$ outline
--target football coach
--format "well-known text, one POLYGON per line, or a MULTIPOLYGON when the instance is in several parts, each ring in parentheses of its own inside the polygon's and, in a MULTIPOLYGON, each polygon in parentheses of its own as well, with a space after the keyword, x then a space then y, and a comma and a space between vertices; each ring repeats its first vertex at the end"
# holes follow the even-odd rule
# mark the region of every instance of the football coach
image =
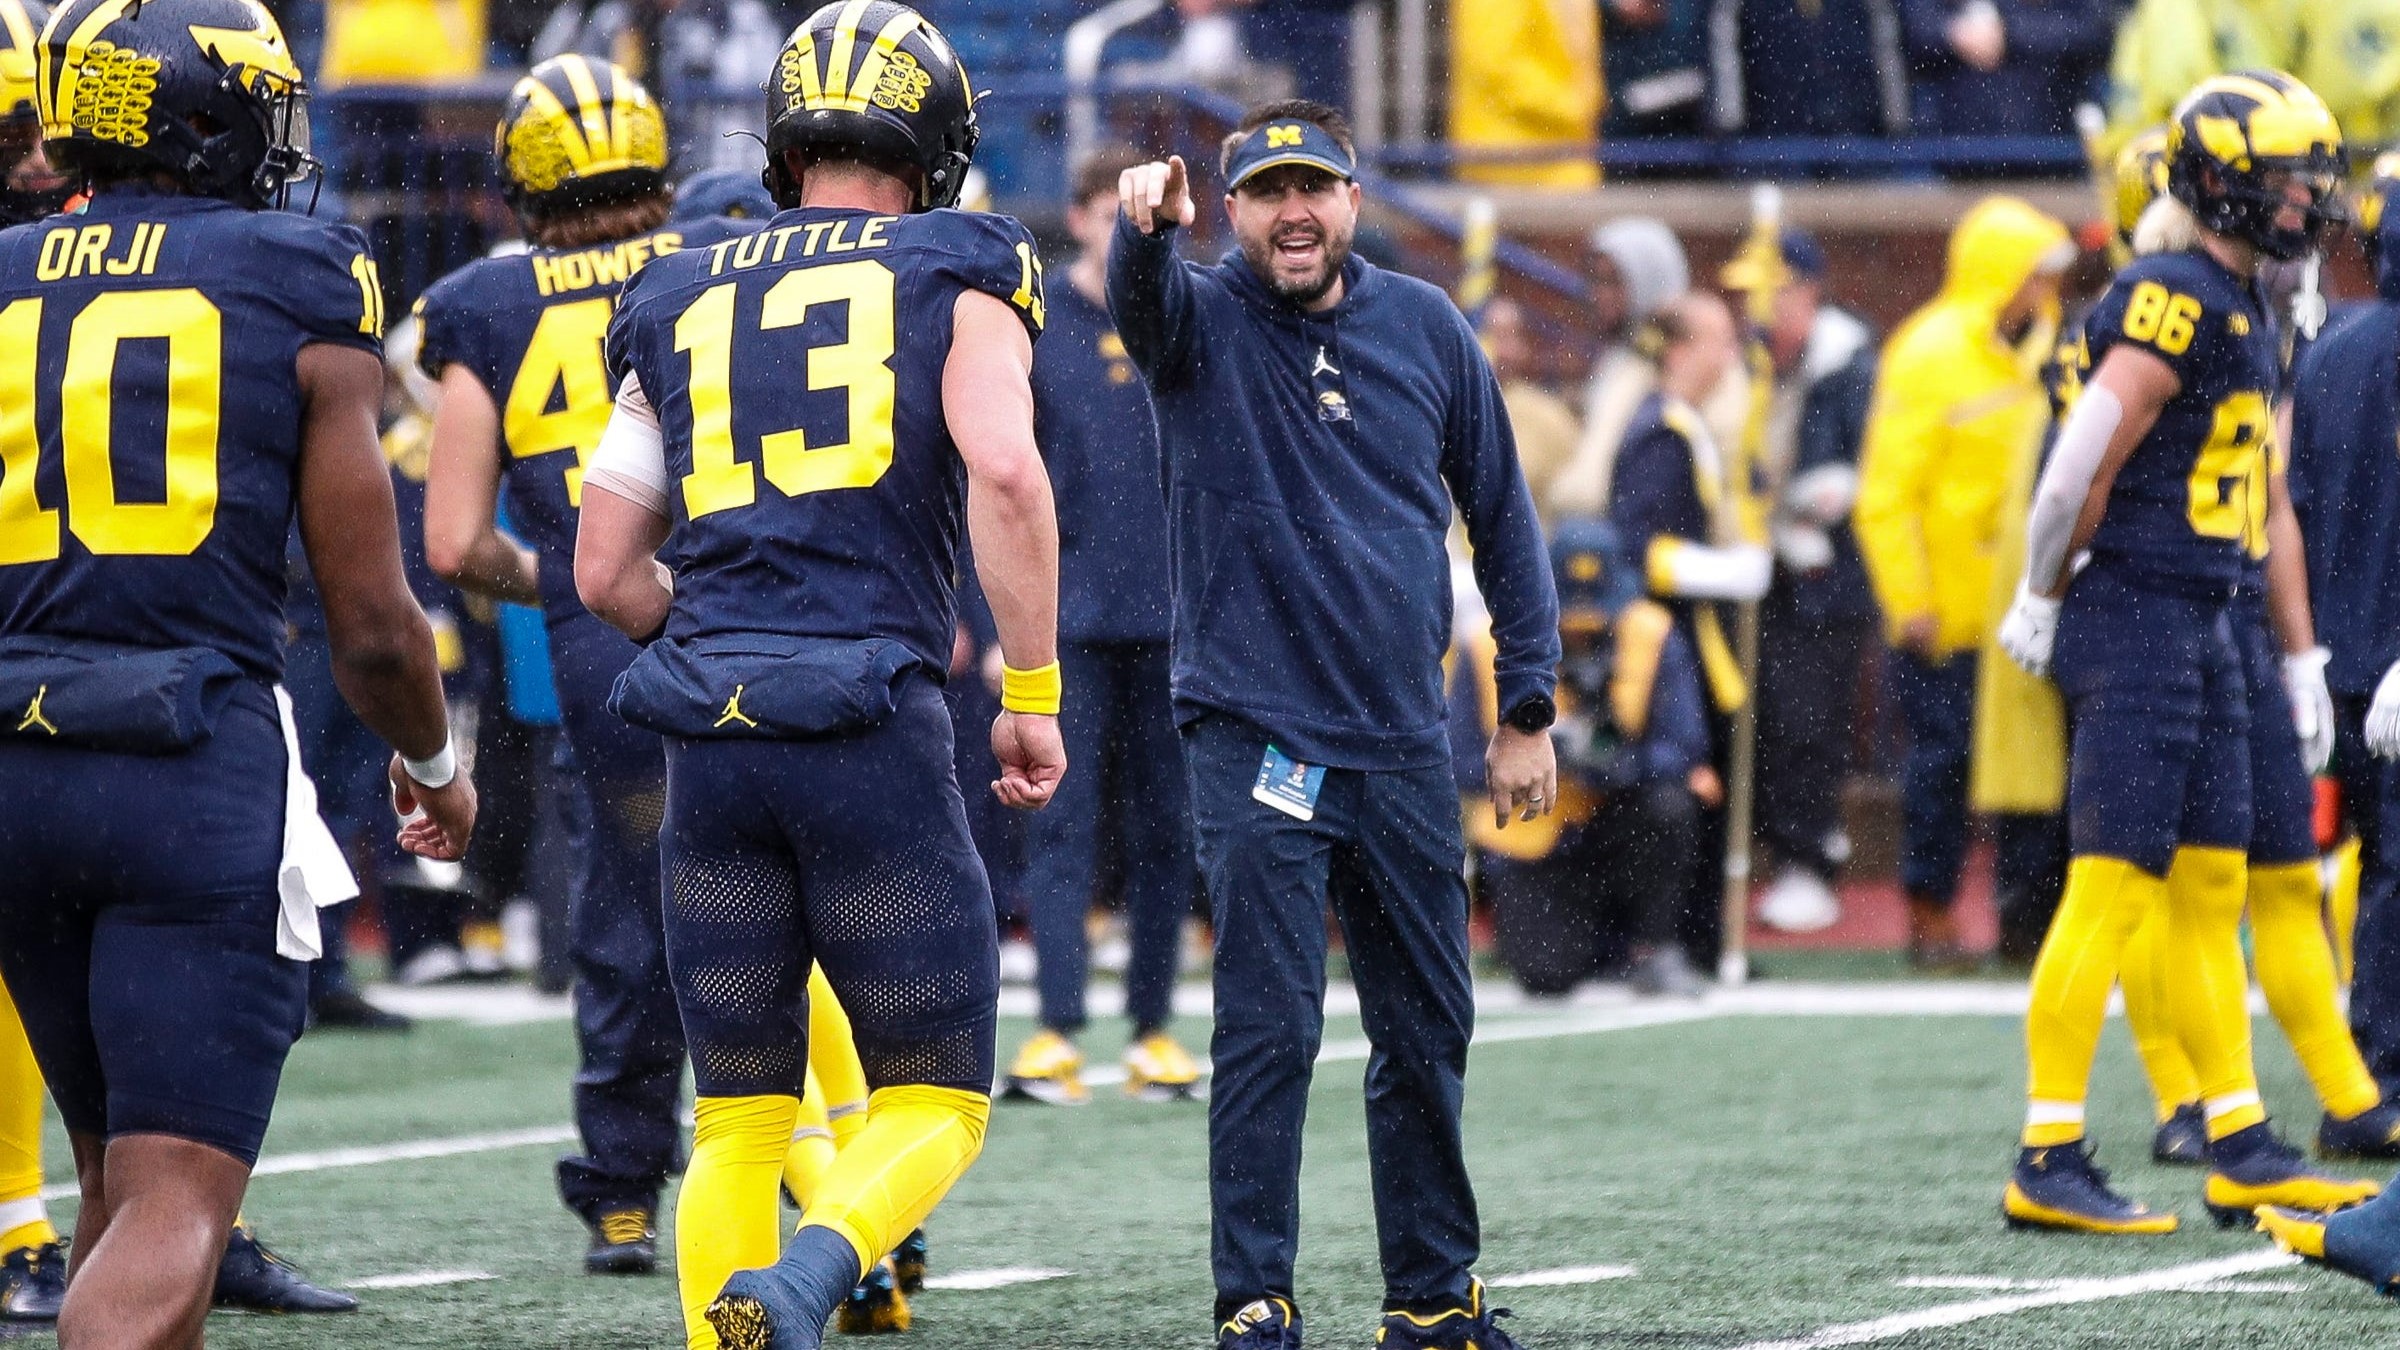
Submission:
POLYGON ((1437 287, 1371 266, 1350 252, 1362 200, 1346 121, 1324 105, 1291 100, 1254 109, 1223 145, 1224 204, 1240 252, 1209 268, 1177 259, 1173 240, 1196 216, 1180 157, 1125 171, 1107 298, 1128 353, 1151 389, 1163 453, 1174 571, 1172 681, 1203 871, 1217 926, 1209 1178, 1219 1346, 1227 1350, 1291 1350, 1301 1339, 1293 1288, 1302 1125, 1323 1019, 1328 901, 1340 923, 1372 1050, 1364 1088, 1383 1278, 1383 1350, 1510 1350, 1472 1273, 1480 1232, 1460 1136, 1464 1072, 1473 1019, 1462 826, 1448 750, 1442 664, 1453 613, 1445 539, 1455 505, 1473 548, 1475 577, 1494 617, 1501 726, 1487 752, 1492 809, 1501 817, 1547 813, 1557 790, 1549 727, 1559 647, 1553 580, 1494 377, 1466 321, 1437 287))

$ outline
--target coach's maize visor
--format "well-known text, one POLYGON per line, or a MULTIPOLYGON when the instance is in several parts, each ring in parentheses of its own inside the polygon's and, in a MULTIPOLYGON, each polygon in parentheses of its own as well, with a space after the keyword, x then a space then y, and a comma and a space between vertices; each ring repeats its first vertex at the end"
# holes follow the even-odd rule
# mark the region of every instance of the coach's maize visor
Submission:
POLYGON ((1227 165, 1228 193, 1238 189, 1246 180, 1267 169, 1288 165, 1303 165, 1319 168, 1346 182, 1356 177, 1353 157, 1327 132, 1313 123, 1295 120, 1280 120, 1267 123, 1254 130, 1235 150, 1227 165))

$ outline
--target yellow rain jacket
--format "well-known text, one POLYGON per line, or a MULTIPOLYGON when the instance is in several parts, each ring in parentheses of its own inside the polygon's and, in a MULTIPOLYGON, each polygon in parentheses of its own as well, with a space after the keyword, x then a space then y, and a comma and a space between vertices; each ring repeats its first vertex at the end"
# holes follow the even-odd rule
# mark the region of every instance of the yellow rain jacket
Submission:
POLYGON ((1997 331, 2001 312, 2029 278, 2071 245, 2064 225, 2014 197, 1991 197, 1972 208, 1952 234, 1943 289, 1895 332, 1885 346, 1866 431, 1853 528, 1892 639, 1913 619, 1930 614, 1936 622, 1935 657, 1981 648, 1991 632, 1994 553, 2000 539, 2007 486, 2028 446, 2039 437, 2048 415, 2038 367, 2057 331, 2056 306, 2039 315, 2024 339, 2012 345, 1997 331))
MULTIPOLYGON (((1507 150, 1594 139, 1603 101, 1598 7, 1583 0, 1458 0, 1451 7, 1451 139, 1459 149, 1507 150)), ((1461 166, 1458 176, 1465 181, 1567 189, 1595 187, 1600 181, 1600 167, 1586 154, 1550 160, 1461 166)))
POLYGON ((2139 129, 2162 122, 2189 88, 2210 75, 2247 68, 2280 69, 2299 78, 2324 99, 2352 144, 2381 143, 2400 134, 2400 7, 2387 0, 2141 0, 2120 28, 2112 63, 2113 102, 2107 153, 2139 129))
POLYGON ((1989 635, 1979 663, 1971 758, 1970 807, 1978 813, 2048 814, 2063 809, 2066 791, 2067 737, 2062 697, 2055 685, 2016 666, 1997 646, 1997 627, 2011 605, 2024 567, 2025 534, 2031 501, 2041 464, 2042 435, 2037 432, 2021 449, 2004 489, 1988 599, 1989 635))

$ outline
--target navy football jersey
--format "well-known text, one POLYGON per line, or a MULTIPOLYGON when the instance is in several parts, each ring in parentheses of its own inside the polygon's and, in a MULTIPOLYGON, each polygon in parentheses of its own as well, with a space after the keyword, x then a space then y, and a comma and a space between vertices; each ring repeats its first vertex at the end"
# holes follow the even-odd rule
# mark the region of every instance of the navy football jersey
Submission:
POLYGON ((942 383, 957 298, 976 290, 1007 300, 1037 337, 1045 314, 1040 263, 1025 227, 1008 217, 950 210, 895 217, 830 207, 782 211, 755 234, 659 259, 629 282, 608 340, 611 373, 633 371, 661 420, 673 531, 661 555, 677 578, 667 633, 676 640, 731 633, 899 640, 936 673, 949 667, 966 476, 943 413, 942 383))
POLYGON ((2116 477, 2091 549, 2095 561, 2121 564, 2153 585, 2197 595, 2227 595, 2254 549, 2263 549, 2266 506, 2265 457, 2272 434, 2271 402, 2278 383, 2278 349, 2272 326, 2252 287, 2200 251, 2141 256, 2122 270, 2085 323, 2088 360, 2095 369, 2120 343, 2136 346, 2170 365, 2182 384, 2116 477))
POLYGON ((605 336, 625 280, 657 257, 688 247, 703 247, 755 228, 755 222, 715 218, 671 226, 623 240, 582 249, 545 249, 473 261, 431 287, 416 304, 423 335, 418 360, 426 374, 438 380, 454 362, 474 373, 500 412, 505 498, 512 527, 537 552, 545 609, 553 614, 582 612, 573 587, 572 564, 583 464, 595 450, 612 411, 616 387, 604 363, 605 336))
POLYGON ((295 363, 303 346, 323 341, 379 352, 383 313, 377 271, 358 230, 285 212, 251 211, 213 199, 116 189, 97 196, 84 214, 18 226, 0 234, 0 369, 30 373, 30 391, 0 400, 0 632, 76 637, 153 647, 211 646, 262 678, 280 676, 285 635, 285 544, 293 517, 304 408, 295 363))

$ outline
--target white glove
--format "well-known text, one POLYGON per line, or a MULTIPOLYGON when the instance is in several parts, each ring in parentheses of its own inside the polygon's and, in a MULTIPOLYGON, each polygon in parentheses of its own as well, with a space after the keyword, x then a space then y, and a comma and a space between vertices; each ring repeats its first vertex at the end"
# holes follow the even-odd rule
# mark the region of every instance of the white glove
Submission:
POLYGON ((2377 756, 2388 759, 2400 758, 2400 662, 2396 662, 2386 672, 2376 688, 2364 726, 2365 740, 2370 751, 2377 756))
POLYGON ((2330 763, 2335 745, 2334 710, 2325 672, 2331 653, 2320 645, 2300 654, 2283 656, 2281 663, 2282 677, 2290 699, 2295 727, 2300 741, 2304 767, 2310 777, 2323 773, 2330 763))
POLYGON ((2049 672, 2061 601, 2034 594, 2021 583, 2014 600, 1999 629, 1998 643, 2011 660, 2029 674, 2045 678, 2049 672))
POLYGON ((1751 602, 1765 596, 1771 582, 1773 556, 1763 545, 1743 544, 1718 547, 1687 543, 1674 549, 1667 564, 1670 594, 1687 599, 1751 602))
POLYGON ((1774 552, 1785 566, 1799 573, 1815 573, 1831 565, 1835 553, 1830 538, 1824 529, 1798 520, 1784 519, 1774 523, 1772 530, 1774 552))

